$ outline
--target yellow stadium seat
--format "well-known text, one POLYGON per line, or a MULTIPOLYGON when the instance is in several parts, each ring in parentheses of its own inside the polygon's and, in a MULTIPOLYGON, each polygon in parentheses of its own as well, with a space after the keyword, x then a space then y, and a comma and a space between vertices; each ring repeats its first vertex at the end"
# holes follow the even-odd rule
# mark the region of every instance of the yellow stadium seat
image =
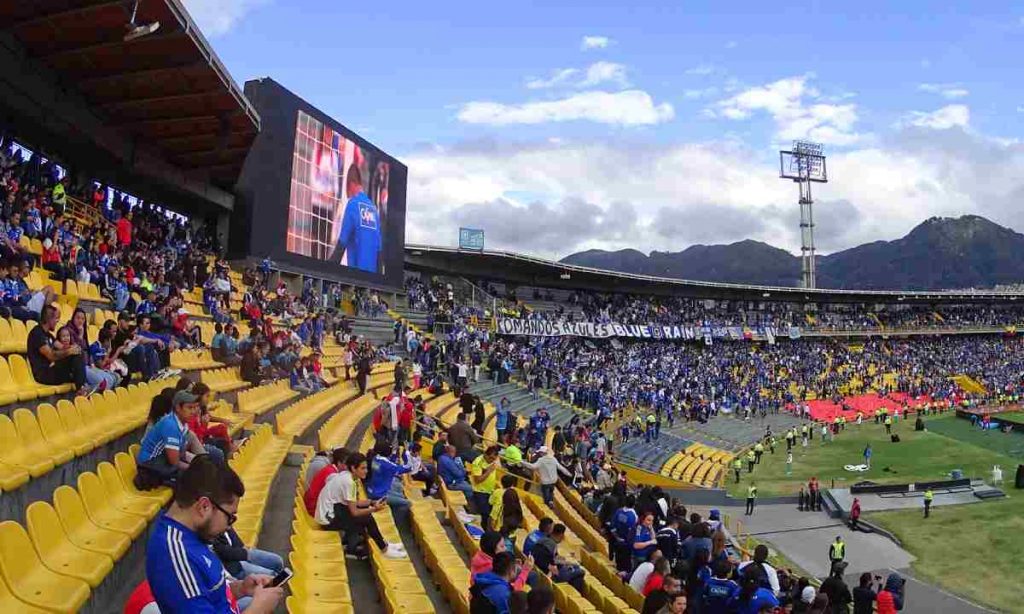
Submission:
POLYGON ((33 477, 40 477, 54 468, 54 460, 47 454, 42 454, 40 448, 30 449, 25 447, 13 421, 7 416, 0 414, 0 462, 24 469, 33 477))
POLYGON ((70 296, 81 296, 77 283, 73 280, 69 279, 65 282, 64 294, 70 296))
POLYGON ((131 538, 123 532, 104 528, 96 524, 89 518, 79 493, 69 486, 63 485, 55 489, 53 496, 54 506, 62 526, 70 541, 80 548, 104 554, 118 561, 127 551, 131 544, 131 538))
MULTIPOLYGON (((87 430, 89 437, 101 445, 115 439, 117 436, 112 430, 108 429, 106 423, 96 410, 90 398, 82 396, 75 397, 74 406, 80 417, 81 422, 87 430)), ((57 408, 61 406, 60 400, 57 408)))
POLYGON ((19 400, 19 390, 17 384, 14 380, 9 368, 7 360, 0 356, 0 404, 6 405, 14 403, 19 400))
POLYGON ((55 407, 48 403, 41 403, 37 408, 37 421, 45 439, 57 447, 69 450, 76 456, 82 456, 95 448, 94 442, 86 436, 83 431, 75 432, 67 429, 55 407))
POLYGON ((28 535, 20 524, 12 521, 0 522, 0 574, 7 586, 17 598, 34 606, 57 612, 76 612, 85 604, 90 594, 89 585, 82 580, 56 573, 43 565, 33 547, 28 535))
POLYGON ((289 614, 355 614, 355 609, 351 604, 341 603, 323 603, 313 599, 300 599, 294 596, 289 596, 286 600, 286 608, 289 614))
POLYGON ((29 535, 38 555, 49 569, 62 575, 74 577, 86 582, 94 589, 113 568, 113 561, 109 556, 77 547, 70 540, 65 532, 53 507, 46 502, 38 501, 28 505, 26 523, 29 535))
POLYGON ((126 489, 114 465, 108 462, 101 462, 97 467, 97 473, 113 505, 123 510, 138 514, 151 519, 162 508, 162 503, 154 498, 134 494, 126 489))
POLYGON ((55 466, 63 464, 74 458, 73 450, 65 448, 58 448, 56 442, 50 442, 44 438, 35 415, 29 410, 24 408, 15 409, 12 415, 14 423, 23 446, 30 454, 37 456, 47 456, 53 459, 55 466))
POLYGON ((146 520, 143 516, 123 511, 112 504, 107 498, 107 494, 97 475, 89 471, 80 475, 78 479, 78 490, 89 518, 98 526, 123 533, 134 539, 140 535, 146 526, 146 520))
POLYGON ((74 384, 49 385, 41 384, 35 381, 25 357, 19 354, 11 354, 8 359, 13 378, 19 388, 18 401, 31 400, 43 396, 69 392, 74 389, 74 384))
POLYGON ((13 594, 3 581, 0 581, 0 611, 5 612, 15 612, 19 614, 49 614, 50 611, 31 605, 20 600, 13 594))

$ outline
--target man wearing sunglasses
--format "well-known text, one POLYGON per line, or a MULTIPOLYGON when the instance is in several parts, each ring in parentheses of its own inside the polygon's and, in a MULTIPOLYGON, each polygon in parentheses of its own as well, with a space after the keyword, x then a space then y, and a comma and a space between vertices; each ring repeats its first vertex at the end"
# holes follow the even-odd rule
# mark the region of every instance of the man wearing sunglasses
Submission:
POLYGON ((255 573, 240 581, 231 580, 220 561, 210 548, 211 542, 235 523, 240 499, 246 491, 238 475, 228 465, 217 463, 204 455, 196 458, 177 480, 172 505, 158 519, 148 542, 146 557, 146 576, 159 609, 165 614, 187 613, 238 614, 238 600, 248 598, 247 614, 271 614, 283 595, 282 589, 269 586, 272 577, 255 573))

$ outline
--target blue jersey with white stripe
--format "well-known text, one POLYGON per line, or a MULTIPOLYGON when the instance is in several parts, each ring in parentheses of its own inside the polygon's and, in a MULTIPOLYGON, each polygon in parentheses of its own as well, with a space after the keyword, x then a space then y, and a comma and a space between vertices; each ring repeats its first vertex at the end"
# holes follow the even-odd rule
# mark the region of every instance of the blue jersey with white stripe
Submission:
POLYGON ((149 461, 163 454, 165 449, 179 450, 186 445, 187 433, 187 428, 173 412, 164 416, 158 421, 144 434, 137 457, 137 462, 141 464, 149 461))
POLYGON ((148 541, 146 557, 146 576, 161 614, 239 614, 227 595, 227 574, 218 558, 196 533, 165 514, 161 514, 148 541))

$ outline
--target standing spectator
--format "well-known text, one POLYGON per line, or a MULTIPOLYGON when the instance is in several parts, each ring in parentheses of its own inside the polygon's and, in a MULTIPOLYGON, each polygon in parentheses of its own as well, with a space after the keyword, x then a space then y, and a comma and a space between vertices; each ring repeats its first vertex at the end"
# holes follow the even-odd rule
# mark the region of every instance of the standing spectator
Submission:
POLYGON ((118 243, 123 249, 131 245, 132 241, 133 229, 132 219, 133 215, 131 211, 128 211, 116 222, 116 231, 118 243))
POLYGON ((48 304, 42 308, 41 323, 29 332, 27 343, 28 359, 34 379, 41 384, 58 385, 73 382, 80 396, 86 393, 86 383, 85 360, 81 346, 70 342, 63 346, 58 345, 53 333, 55 329, 59 315, 57 308, 48 304))
POLYGON ((472 498, 474 506, 481 515, 484 527, 488 529, 491 507, 489 501, 491 495, 497 487, 498 480, 497 472, 500 467, 498 446, 489 446, 484 453, 471 462, 470 477, 473 488, 472 498))
POLYGON ((872 575, 870 572, 864 572, 859 579, 859 585, 853 589, 852 593, 853 603, 853 614, 872 614, 874 611, 874 606, 877 596, 877 589, 881 589, 881 576, 875 576, 874 579, 877 587, 873 586, 872 575))
POLYGON ((540 479, 542 496, 546 505, 552 506, 554 502, 554 493, 558 480, 558 473, 570 478, 573 474, 555 459, 553 451, 545 446, 541 446, 538 451, 540 457, 533 463, 524 461, 519 464, 523 467, 536 471, 540 479))

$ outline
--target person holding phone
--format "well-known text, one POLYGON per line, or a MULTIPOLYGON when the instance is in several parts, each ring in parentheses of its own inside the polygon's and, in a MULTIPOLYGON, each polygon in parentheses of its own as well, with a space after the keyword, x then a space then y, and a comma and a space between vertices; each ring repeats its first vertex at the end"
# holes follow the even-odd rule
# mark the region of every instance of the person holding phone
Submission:
POLYGON ((146 577, 159 610, 163 612, 207 612, 219 614, 231 614, 238 611, 238 601, 247 602, 246 613, 251 614, 272 614, 283 596, 282 588, 271 586, 273 578, 267 575, 253 574, 244 579, 225 582, 225 570, 219 559, 210 551, 209 543, 236 522, 239 502, 246 490, 239 476, 227 465, 214 462, 206 457, 197 457, 181 475, 175 486, 174 499, 168 510, 158 518, 147 545, 145 567, 146 577))
POLYGON ((400 559, 408 557, 402 544, 389 544, 383 537, 372 515, 386 507, 387 503, 385 499, 367 500, 358 499, 356 479, 365 480, 368 470, 367 457, 361 453, 354 453, 349 456, 346 463, 348 469, 329 477, 317 500, 315 520, 326 529, 343 531, 344 535, 347 555, 357 558, 366 558, 369 552, 362 544, 368 538, 373 540, 387 558, 400 559))

